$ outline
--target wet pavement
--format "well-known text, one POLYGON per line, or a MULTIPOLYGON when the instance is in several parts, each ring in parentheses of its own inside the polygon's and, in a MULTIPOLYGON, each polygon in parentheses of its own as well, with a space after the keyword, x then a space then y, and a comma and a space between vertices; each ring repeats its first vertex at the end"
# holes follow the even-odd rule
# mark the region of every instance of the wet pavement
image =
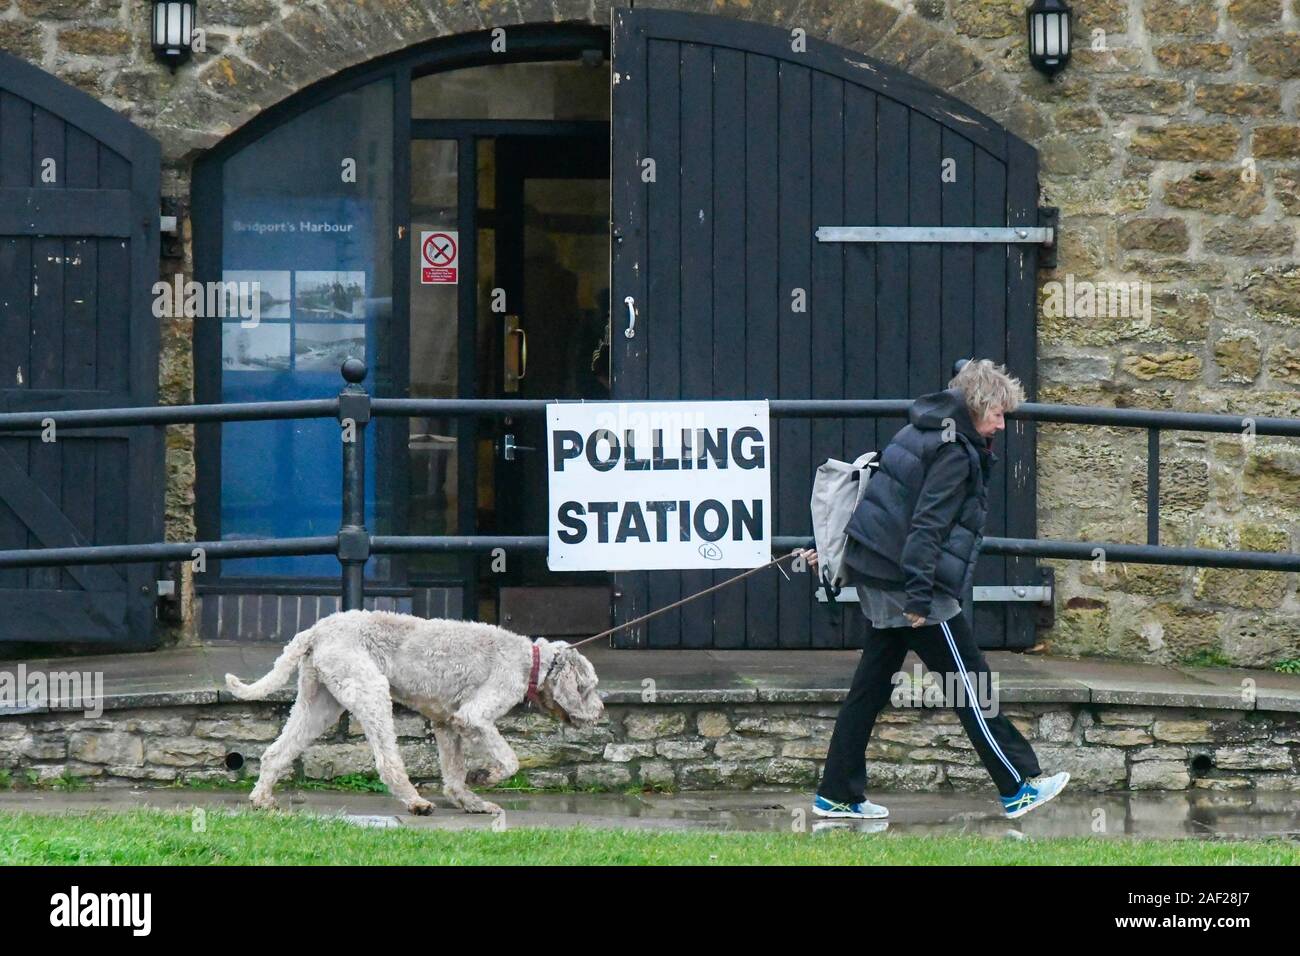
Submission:
MULTIPOLYGON (((1300 793, 1065 793, 1050 804, 1015 821, 1005 820, 992 794, 942 793, 871 794, 872 799, 890 809, 887 821, 824 821, 811 815, 808 794, 785 791, 685 792, 674 794, 520 793, 485 793, 504 808, 503 819, 462 813, 438 795, 426 794, 437 805, 433 816, 416 817, 403 813, 393 798, 381 794, 314 791, 277 791, 280 807, 297 812, 341 816, 361 826, 435 828, 451 830, 538 827, 571 827, 722 831, 815 832, 830 828, 922 835, 981 835, 992 838, 1085 837, 1175 839, 1239 839, 1284 838, 1300 842, 1300 793)), ((190 812, 197 808, 247 809, 246 792, 161 789, 107 789, 85 792, 16 791, 0 793, 0 811, 60 813, 152 807, 190 812)))

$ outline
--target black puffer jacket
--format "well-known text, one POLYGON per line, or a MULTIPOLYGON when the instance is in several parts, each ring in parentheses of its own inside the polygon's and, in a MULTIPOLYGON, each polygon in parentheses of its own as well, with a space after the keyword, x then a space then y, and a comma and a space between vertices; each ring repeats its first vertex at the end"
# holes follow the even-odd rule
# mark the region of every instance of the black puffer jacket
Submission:
POLYGON ((845 530, 858 545, 846 550, 846 559, 858 579, 880 588, 906 591, 905 611, 928 617, 935 589, 961 600, 972 582, 988 511, 987 496, 988 474, 996 459, 990 441, 977 434, 961 390, 951 389, 920 396, 909 409, 909 420, 880 455, 880 467, 870 478, 865 495, 845 530), (950 421, 953 427, 945 440, 945 424, 950 421))

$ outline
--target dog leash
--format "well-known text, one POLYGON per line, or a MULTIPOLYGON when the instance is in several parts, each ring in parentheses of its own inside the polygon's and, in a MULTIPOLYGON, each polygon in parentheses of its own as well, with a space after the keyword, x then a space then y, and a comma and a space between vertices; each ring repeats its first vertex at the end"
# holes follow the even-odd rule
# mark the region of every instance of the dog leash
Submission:
POLYGON ((801 550, 797 549, 764 565, 752 569, 659 609, 613 627, 577 642, 569 646, 576 647, 603 638, 636 625, 740 581, 801 554, 801 550))

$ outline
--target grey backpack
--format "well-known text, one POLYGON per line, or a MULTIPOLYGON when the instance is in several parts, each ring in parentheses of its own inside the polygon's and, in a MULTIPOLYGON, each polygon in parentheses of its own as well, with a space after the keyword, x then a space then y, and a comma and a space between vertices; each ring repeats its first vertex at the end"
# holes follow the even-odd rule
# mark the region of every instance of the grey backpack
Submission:
POLYGON ((871 468, 878 467, 877 452, 866 452, 850 463, 830 458, 818 468, 812 488, 811 512, 821 585, 833 600, 847 583, 843 561, 846 543, 845 528, 864 495, 871 468))

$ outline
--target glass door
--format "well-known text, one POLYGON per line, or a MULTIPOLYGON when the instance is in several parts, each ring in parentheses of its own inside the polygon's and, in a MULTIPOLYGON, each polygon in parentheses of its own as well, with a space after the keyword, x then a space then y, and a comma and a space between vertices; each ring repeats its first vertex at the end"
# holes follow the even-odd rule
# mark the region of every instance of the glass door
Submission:
MULTIPOLYGON (((479 325, 482 354, 488 360, 480 375, 480 393, 486 397, 537 399, 604 399, 609 397, 609 194, 607 128, 601 123, 580 130, 541 127, 522 134, 509 133, 480 140, 478 214, 481 224, 479 325)), ((608 574, 552 574, 543 552, 521 552, 490 568, 479 567, 485 597, 494 600, 500 624, 526 634, 561 636, 592 633, 609 625, 610 594, 608 574)), ((541 416, 516 416, 482 421, 480 435, 487 435, 479 485, 491 494, 491 504, 478 510, 483 532, 545 536, 548 529, 548 486, 545 421, 541 416)))
MULTIPOLYGON (((498 396, 534 399, 605 399, 609 397, 608 178, 603 139, 568 136, 526 137, 505 136, 495 139, 493 154, 495 231, 493 270, 506 307, 487 318, 500 328, 502 361, 492 383, 498 396)), ((495 436, 495 523, 502 533, 546 535, 548 522, 545 422, 538 416, 499 420, 495 436)), ((501 581, 512 586, 554 586, 578 581, 580 576, 550 574, 544 553, 523 554, 501 581)), ((585 583, 605 583, 603 574, 585 583)))
MULTIPOLYGON (((608 397, 609 168, 608 71, 600 58, 476 68, 412 79, 408 254, 410 397, 515 398, 599 398, 608 397)), ((409 471, 408 529, 411 535, 546 535, 548 521, 544 420, 541 416, 413 419, 401 465, 409 471)), ((608 576, 552 575, 543 553, 514 550, 503 554, 410 556, 406 575, 412 586, 465 582, 464 614, 533 635, 579 633, 595 623, 606 627, 610 608, 608 576)))
MULTIPOLYGON (((554 132, 544 124, 505 127, 490 122, 454 124, 455 136, 411 140, 409 311, 409 395, 424 398, 607 398, 609 394, 609 264, 607 126, 593 123, 575 133, 571 123, 554 132)), ((407 524, 410 534, 544 535, 547 530, 547 487, 544 420, 538 416, 480 418, 423 417, 410 420, 405 463, 409 478, 407 524)), ((558 633, 608 615, 608 576, 549 573, 544 553, 518 552, 486 556, 412 555, 406 573, 412 585, 464 579, 477 617, 542 633, 558 633)))
MULTIPOLYGON (((462 318, 468 304, 471 310, 475 269, 465 267, 475 243, 462 227, 460 167, 466 143, 456 138, 411 140, 409 312, 409 396, 413 398, 454 398, 466 395, 473 383, 462 381, 460 351, 462 318)), ((457 417, 414 417, 409 420, 406 455, 408 479, 407 533, 414 535, 453 535, 468 532, 465 511, 474 507, 474 494, 463 495, 462 450, 469 447, 473 423, 457 417)), ((413 582, 428 582, 460 577, 472 566, 472 559, 450 554, 419 554, 407 558, 407 577, 413 582)))

